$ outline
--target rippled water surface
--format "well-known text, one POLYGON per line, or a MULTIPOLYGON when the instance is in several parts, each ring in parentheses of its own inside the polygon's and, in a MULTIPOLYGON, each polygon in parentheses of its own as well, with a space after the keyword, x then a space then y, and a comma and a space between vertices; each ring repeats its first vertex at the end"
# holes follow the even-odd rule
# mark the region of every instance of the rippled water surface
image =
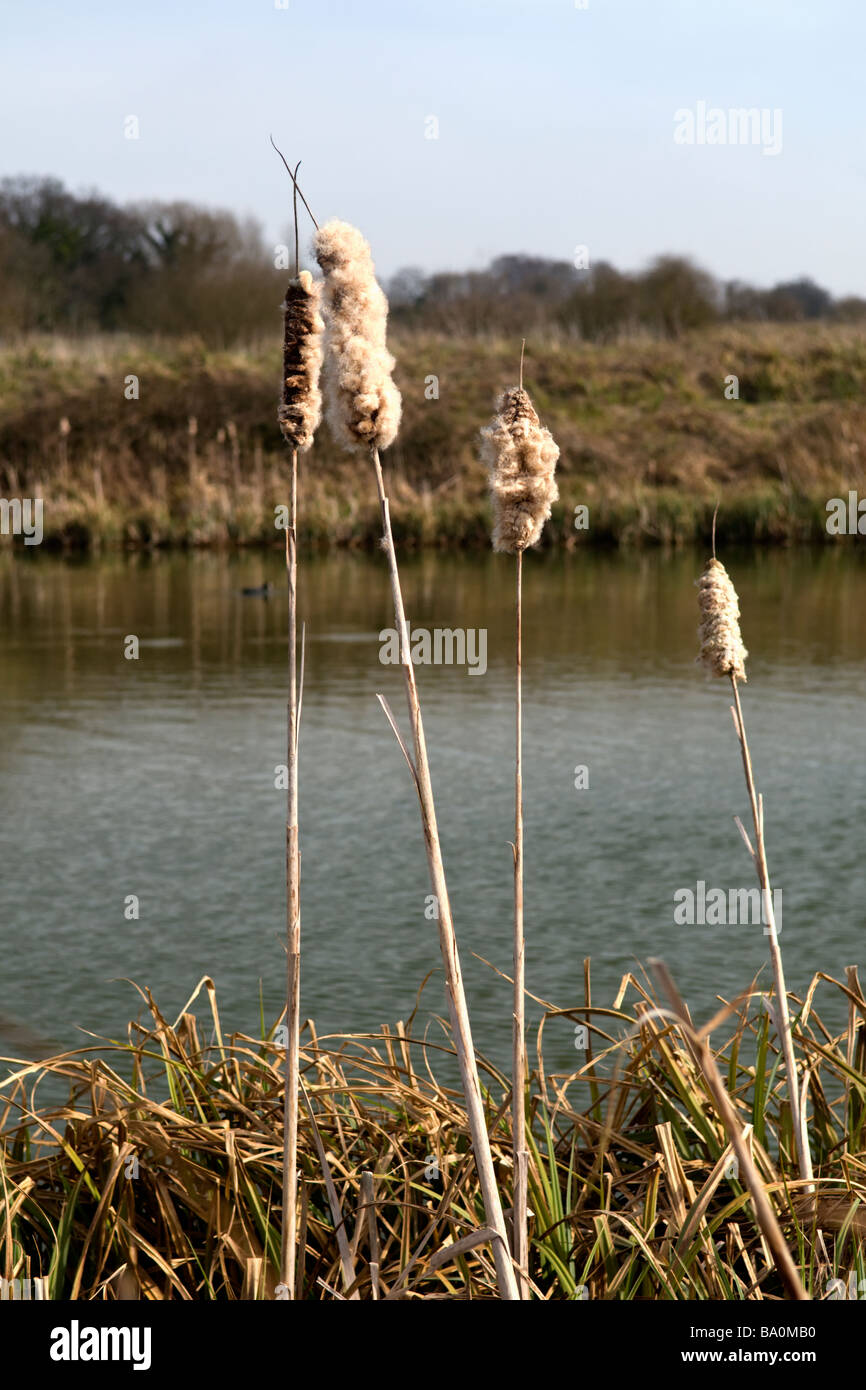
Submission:
MULTIPOLYGON (((0 1050, 21 1055, 86 1041, 79 1029, 117 1037, 141 1006, 126 978, 150 987, 166 1012, 175 1016, 202 975, 214 976, 226 1028, 257 1028, 260 990, 269 1023, 279 1010, 283 985, 285 796, 274 787, 274 767, 285 760, 285 603, 279 557, 199 555, 75 562, 5 553, 0 559, 0 928, 4 945, 0 1000, 0 1050), (269 599, 241 597, 240 589, 267 579, 278 587, 269 599), (133 893, 140 899, 140 920, 126 921, 123 903, 133 893), (124 637, 140 637, 139 660, 124 659, 124 637)), ((525 608, 526 906, 528 984, 535 994, 562 1007, 583 1001, 583 960, 591 955, 593 999, 610 1004, 622 974, 652 955, 664 956, 698 1018, 718 995, 741 989, 766 961, 760 926, 675 926, 674 893, 689 886, 751 887, 752 867, 732 818, 749 812, 726 688, 695 667, 697 556, 653 554, 527 558, 525 608), (589 788, 575 790, 576 766, 588 767, 589 788)), ((405 721, 400 670, 379 663, 379 633, 392 619, 382 558, 339 555, 303 563, 300 594, 307 635, 302 734, 303 1008, 321 1030, 362 1030, 409 1016, 428 971, 421 1014, 445 1012, 435 924, 425 919, 426 862, 409 774, 375 696, 381 690, 405 721)), ((863 838, 866 797, 866 567, 857 549, 725 556, 740 593, 750 678, 742 697, 765 813, 770 870, 783 895, 782 944, 790 986, 800 991, 818 968, 839 977, 847 964, 866 963, 863 838)), ((509 970, 511 921, 513 566, 505 557, 452 558, 432 555, 404 563, 405 602, 413 626, 487 629, 487 671, 477 676, 455 666, 419 667, 419 682, 450 887, 478 1047, 504 1062, 510 1033, 509 986, 475 956, 509 970)), ((572 1026, 560 1021, 546 1035, 546 1060, 567 1064, 572 1026)))

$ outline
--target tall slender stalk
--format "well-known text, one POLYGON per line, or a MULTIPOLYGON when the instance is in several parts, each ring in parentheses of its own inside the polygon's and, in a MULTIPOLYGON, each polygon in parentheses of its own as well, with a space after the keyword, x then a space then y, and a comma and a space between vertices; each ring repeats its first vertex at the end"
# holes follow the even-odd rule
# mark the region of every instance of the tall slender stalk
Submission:
POLYGON ((699 605, 702 616, 699 632, 701 647, 699 659, 716 676, 730 678, 734 700, 731 710, 741 750, 744 771, 754 824, 755 848, 751 843, 739 819, 735 818, 756 868, 764 909, 764 915, 777 1002, 777 1024, 788 1082, 789 1097, 800 1176, 811 1192, 813 1172, 805 1123, 805 1093, 802 1102, 799 1090, 787 995, 766 857, 762 800, 756 789, 737 683, 746 681, 745 661, 748 655, 741 636, 739 600, 733 584, 724 566, 716 557, 715 537, 716 517, 714 513, 712 533, 712 553, 699 582, 699 605))
POLYGON ((297 165, 293 173, 281 154, 292 179, 295 252, 294 277, 288 286, 284 308, 283 391, 278 417, 283 436, 291 446, 290 506, 286 536, 286 564, 288 611, 287 796, 286 845, 287 967, 285 1088, 284 1103, 283 1208, 281 1272, 287 1298, 294 1299, 303 1289, 303 1270, 297 1278, 297 1163, 300 1027, 300 859, 298 821, 298 731, 300 708, 297 666, 297 568, 298 454, 310 448, 321 416, 321 398, 318 385, 322 354, 323 323, 318 312, 320 286, 315 285, 309 272, 300 270, 299 253, 297 165))
POLYGON ((415 754, 412 769, 419 800, 431 885, 437 903, 440 945, 445 970, 447 999, 487 1224, 493 1232, 492 1248, 500 1294, 504 1300, 517 1301, 519 1294, 508 1245, 505 1223, 494 1171, 467 1006, 440 845, 423 725, 410 649, 389 508, 378 449, 374 446, 371 453, 382 516, 384 546, 388 559, 392 593, 415 754))
POLYGON ((529 1155, 526 1144, 525 1094, 526 1090, 525 1011, 525 950, 523 910, 523 816, 522 759, 522 595, 523 551, 519 550, 516 556, 516 667, 515 796, 513 992, 512 1135, 513 1175, 513 1249, 522 1299, 530 1296, 527 1272, 528 1248, 528 1169, 529 1155))
POLYGON ((754 849, 747 841, 756 869, 761 890, 776 997, 777 1021, 785 1065, 800 1177, 810 1185, 807 1190, 812 1191, 813 1169, 805 1121, 805 1110, 800 1097, 787 993, 767 863, 764 833, 763 802, 756 789, 736 676, 730 673, 735 704, 732 713, 741 749, 745 777, 753 819, 755 838, 754 849))
POLYGON ((414 746, 414 761, 384 700, 383 706, 409 765, 419 799, 432 890, 435 897, 449 1008, 486 1219, 485 1238, 490 1238, 500 1297, 510 1301, 519 1298, 494 1169, 440 846, 426 747, 379 450, 388 447, 397 436, 402 408, 401 396, 391 376, 395 363, 387 347, 387 300, 377 281, 370 247, 356 227, 335 218, 316 231, 316 255, 324 276, 324 300, 327 322, 325 381, 329 399, 329 418, 336 437, 351 451, 370 453, 382 515, 384 549, 387 553, 395 615, 414 746))
POLYGON ((488 467, 494 511, 493 549, 516 556, 515 838, 513 843, 514 881, 512 1072, 513 1249, 522 1298, 529 1298, 528 1181, 529 1154, 526 1139, 525 963, 522 752, 522 590, 524 550, 538 542, 558 494, 554 473, 560 449, 543 425, 523 384, 525 338, 521 347, 519 385, 504 392, 497 402, 497 413, 491 425, 481 430, 481 457, 488 467))
MULTIPOLYGON (((289 1299, 296 1297, 297 1163, 300 1008, 300 905, 298 815, 297 718, 297 448, 292 448, 289 521, 286 531, 286 563, 288 610, 287 627, 288 657, 286 872, 287 931, 286 1052, 284 1107, 284 1148, 282 1248, 282 1281, 289 1299)), ((297 166, 292 179, 295 240, 295 279, 299 278, 299 249, 297 207, 297 166)))
POLYGON ((292 449, 289 525, 286 530, 286 560, 288 603, 287 821, 286 828, 287 966, 286 1050, 284 1112, 284 1163, 282 1245, 282 1280, 290 1300, 296 1296, 297 1163, 300 1012, 300 864, 298 831, 297 680, 297 449, 292 449))

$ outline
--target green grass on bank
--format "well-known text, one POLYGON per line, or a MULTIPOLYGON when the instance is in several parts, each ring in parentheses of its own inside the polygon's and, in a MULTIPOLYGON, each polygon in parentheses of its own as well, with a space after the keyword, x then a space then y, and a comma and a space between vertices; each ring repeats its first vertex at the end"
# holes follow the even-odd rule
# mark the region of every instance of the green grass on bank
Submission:
MULTIPOLYGON (((861 441, 866 433, 866 335, 854 326, 804 325, 727 326, 698 331, 673 342, 637 337, 602 346, 562 338, 527 341, 526 383, 561 447, 560 499, 544 538, 548 545, 688 543, 707 536, 716 500, 728 539, 764 542, 826 538, 827 499, 866 489, 861 441), (588 507, 588 529, 575 528, 575 507, 588 507), (736 376, 739 399, 725 399, 726 378, 736 376)), ((276 331, 272 342, 218 353, 192 341, 157 341, 115 336, 69 339, 32 338, 0 347, 0 496, 43 497, 46 540, 69 546, 279 544, 273 508, 286 501, 287 454, 276 427, 281 342, 276 331)), ((487 546, 490 524, 484 472, 477 459, 477 430, 488 421, 497 392, 515 380, 520 343, 496 338, 460 339, 403 332, 392 339, 404 404, 404 427, 385 460, 396 534, 402 545, 487 546)), ((365 460, 340 453, 324 425, 302 466, 301 539, 308 546, 375 544, 380 527, 371 474, 365 460)))

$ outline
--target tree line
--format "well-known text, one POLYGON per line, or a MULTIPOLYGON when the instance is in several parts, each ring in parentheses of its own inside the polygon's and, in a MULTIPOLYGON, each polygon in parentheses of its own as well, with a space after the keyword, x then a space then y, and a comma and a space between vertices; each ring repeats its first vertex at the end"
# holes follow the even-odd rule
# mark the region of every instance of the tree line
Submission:
POLYGON ((200 336, 207 343, 234 343, 256 335, 276 321, 288 272, 274 269, 274 250, 265 246, 259 225, 226 211, 205 209, 183 201, 134 203, 122 206, 97 193, 74 195, 56 179, 17 177, 0 180, 0 332, 43 331, 75 333, 100 330, 200 336))
POLYGON ((392 318, 411 327, 457 333, 471 333, 495 330, 513 332, 515 323, 528 330, 554 326, 592 341, 604 341, 640 329, 674 339, 686 331, 725 321, 791 322, 814 319, 857 321, 866 319, 866 300, 853 296, 837 299, 807 276, 763 290, 739 281, 720 281, 685 257, 662 254, 641 272, 624 272, 603 261, 577 268, 569 262, 522 255, 497 257, 486 270, 426 275, 414 268, 399 272, 390 283, 392 318))
MULTIPOLYGON (((198 336, 209 345, 231 345, 272 331, 289 270, 286 255, 267 243, 257 221, 179 201, 118 204, 97 193, 73 194, 57 179, 18 176, 0 181, 0 333, 119 331, 198 336)), ((409 329, 460 334, 553 328, 597 342, 641 329, 667 337, 722 321, 860 320, 866 318, 866 300, 853 296, 837 299, 807 276, 763 290, 739 281, 720 281, 685 257, 665 254, 637 273, 622 271, 606 262, 569 261, 524 255, 505 255, 478 271, 426 273, 411 267, 400 271, 387 283, 393 321, 409 329)))

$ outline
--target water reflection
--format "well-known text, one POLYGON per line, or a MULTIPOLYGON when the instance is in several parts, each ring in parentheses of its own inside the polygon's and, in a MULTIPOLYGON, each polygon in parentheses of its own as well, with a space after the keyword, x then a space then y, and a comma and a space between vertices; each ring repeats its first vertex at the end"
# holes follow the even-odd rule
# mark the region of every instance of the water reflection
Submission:
MULTIPOLYGON (((77 1027, 118 1035, 139 1004, 121 976, 149 984, 168 1012, 179 1009, 201 974, 214 975, 230 1027, 256 1027, 260 983, 267 1017, 278 1010, 283 983, 284 799, 273 783, 284 754, 286 605, 279 556, 173 555, 74 562, 4 553, 0 558, 0 849, 0 922, 7 948, 0 1000, 0 1046, 12 1051, 24 1023, 36 1035, 73 1045, 77 1027), (134 893, 140 902, 139 920, 125 920, 123 903, 134 893), (268 598, 241 596, 266 580, 277 587, 268 598), (139 638, 138 661, 123 656, 130 635, 139 638)), ((592 955, 594 997, 606 1003, 633 960, 663 954, 698 1016, 765 964, 765 942, 754 929, 675 926, 672 895, 698 883, 751 887, 751 868, 731 818, 748 810, 725 691, 695 667, 699 557, 653 553, 529 557, 526 567, 525 619, 527 932, 529 987, 561 1006, 583 998, 583 957, 592 955), (589 789, 574 789, 577 765, 588 766, 589 789)), ((374 695, 381 690, 403 718, 400 672, 379 662, 379 632, 392 624, 387 575, 380 557, 337 555, 303 561, 301 604, 307 637, 302 749, 304 1007, 322 1029, 363 1029, 409 1014, 422 978, 439 964, 436 932, 425 916, 426 865, 409 777, 374 695)), ((856 547, 724 556, 740 593, 750 679, 742 697, 766 809, 771 873, 785 896, 783 947, 790 986, 801 988, 817 968, 839 976, 862 952, 866 568, 856 547)), ((404 564, 406 607, 413 626, 488 629, 486 675, 452 665, 420 669, 419 679, 451 890, 478 1044, 504 1061, 508 1050, 508 987, 472 954, 510 968, 512 567, 507 558, 426 555, 404 564)), ((565 1024, 545 1044, 551 1064, 569 1064, 570 1032, 565 1024)), ((423 998, 428 1012, 445 1011, 439 973, 423 998)))

